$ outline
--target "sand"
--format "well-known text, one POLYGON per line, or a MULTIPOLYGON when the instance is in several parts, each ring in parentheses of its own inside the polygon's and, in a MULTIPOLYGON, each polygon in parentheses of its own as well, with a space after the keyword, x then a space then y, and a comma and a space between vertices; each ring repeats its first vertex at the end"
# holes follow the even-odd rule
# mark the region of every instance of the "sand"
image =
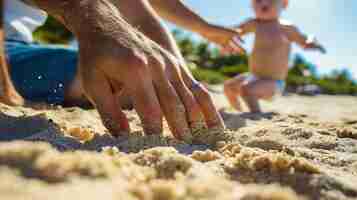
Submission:
POLYGON ((97 111, 92 110, 88 111, 77 108, 57 108, 46 110, 35 110, 27 108, 0 105, 0 181, 0 199, 13 200, 69 200, 73 199, 140 200, 257 200, 288 200, 303 199, 348 200, 357 199, 357 113, 356 98, 327 96, 313 97, 290 96, 277 99, 273 102, 264 103, 264 109, 271 112, 258 115, 236 113, 228 108, 225 100, 220 94, 214 94, 217 105, 222 108, 222 114, 229 130, 206 133, 208 137, 202 137, 202 133, 194 135, 194 144, 177 141, 172 138, 166 125, 164 136, 144 136, 140 122, 135 112, 127 112, 134 131, 130 138, 112 138, 101 124, 97 111))

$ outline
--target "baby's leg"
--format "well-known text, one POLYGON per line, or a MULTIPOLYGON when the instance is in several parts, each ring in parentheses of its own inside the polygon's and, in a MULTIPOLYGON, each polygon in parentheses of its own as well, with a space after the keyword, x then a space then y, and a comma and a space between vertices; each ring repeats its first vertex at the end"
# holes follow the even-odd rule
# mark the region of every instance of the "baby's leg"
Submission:
POLYGON ((256 113, 262 112, 259 103, 259 99, 268 99, 274 96, 276 89, 276 81, 274 80, 266 80, 260 79, 262 80, 258 80, 250 82, 245 83, 242 85, 240 93, 243 99, 249 108, 251 112, 256 113))
POLYGON ((224 86, 224 92, 229 102, 232 107, 239 111, 241 111, 241 105, 239 101, 238 96, 242 95, 240 93, 240 92, 242 85, 246 78, 246 76, 242 75, 240 75, 236 77, 227 81, 225 81, 224 86))

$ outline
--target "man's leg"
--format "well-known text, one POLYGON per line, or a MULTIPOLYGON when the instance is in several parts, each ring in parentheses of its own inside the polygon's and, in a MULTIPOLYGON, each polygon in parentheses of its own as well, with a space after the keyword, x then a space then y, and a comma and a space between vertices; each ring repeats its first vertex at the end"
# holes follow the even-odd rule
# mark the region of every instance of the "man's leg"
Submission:
POLYGON ((10 74, 18 91, 27 99, 34 102, 45 102, 51 104, 63 104, 66 96, 72 97, 77 94, 68 95, 68 88, 71 88, 77 71, 77 51, 73 49, 69 49, 60 47, 40 45, 31 45, 18 42, 6 42, 6 51, 8 56, 11 69, 10 74))
POLYGON ((259 103, 259 99, 268 99, 274 96, 276 89, 276 81, 274 80, 255 80, 257 81, 248 82, 243 84, 241 88, 240 94, 252 113, 260 113, 261 109, 259 103))

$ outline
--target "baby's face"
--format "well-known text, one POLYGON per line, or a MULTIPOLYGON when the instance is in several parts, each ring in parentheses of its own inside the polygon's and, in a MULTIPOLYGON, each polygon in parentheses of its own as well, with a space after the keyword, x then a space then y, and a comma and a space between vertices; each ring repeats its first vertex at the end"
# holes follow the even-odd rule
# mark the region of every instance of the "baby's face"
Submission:
POLYGON ((284 8, 284 0, 252 0, 254 12, 255 12, 256 16, 258 19, 267 20, 272 20, 277 19, 279 18, 281 13, 284 8))

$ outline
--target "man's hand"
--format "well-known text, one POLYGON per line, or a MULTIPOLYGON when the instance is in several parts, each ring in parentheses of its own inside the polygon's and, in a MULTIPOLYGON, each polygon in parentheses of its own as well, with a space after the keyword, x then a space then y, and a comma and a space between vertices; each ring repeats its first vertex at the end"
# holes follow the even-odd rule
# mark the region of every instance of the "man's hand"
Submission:
MULTIPOLYGON (((224 129, 224 123, 214 104, 212 99, 209 93, 205 87, 194 79, 187 67, 185 61, 180 53, 178 48, 170 32, 163 27, 151 6, 141 1, 132 1, 129 6, 126 1, 126 5, 131 8, 128 10, 123 9, 123 5, 117 5, 121 10, 123 15, 133 27, 138 27, 141 37, 141 41, 153 40, 145 43, 151 43, 152 47, 155 51, 156 57, 161 57, 161 65, 164 69, 166 77, 173 87, 174 91, 177 95, 185 108, 186 114, 186 119, 181 121, 182 117, 175 117, 174 112, 165 112, 164 110, 175 108, 161 105, 164 112, 169 123, 174 125, 180 123, 179 127, 188 127, 182 122, 186 121, 193 132, 196 132, 205 128, 224 129), (132 16, 132 12, 133 8, 135 11, 140 10, 139 14, 132 16)), ((192 12, 189 12, 181 18, 174 18, 183 24, 187 16, 191 16, 193 21, 198 17, 192 14, 192 12)), ((161 69, 156 67, 157 72, 153 72, 153 74, 160 74, 161 69)), ((167 1, 161 1, 157 4, 165 3, 167 1)), ((214 30, 222 30, 222 28, 218 27, 214 30)), ((151 63, 155 62, 151 55, 151 63)), ((174 1, 167 2, 171 5, 170 3, 176 3, 174 1)), ((195 31, 200 32, 198 27, 195 31)), ((212 27, 208 25, 203 27, 212 27)))
POLYGON ((205 29, 199 33, 208 40, 215 43, 220 46, 225 53, 239 53, 244 54, 247 52, 246 51, 241 45, 243 42, 239 35, 239 32, 233 29, 231 29, 215 25, 210 25, 205 29))
POLYGON ((221 47, 226 53, 245 53, 245 50, 241 47, 240 43, 242 42, 238 32, 232 29, 226 28, 208 23, 201 17, 196 13, 184 4, 182 0, 172 0, 168 1, 162 0, 149 0, 151 5, 161 17, 177 25, 197 33, 201 35, 210 41, 215 43, 221 47))
MULTIPOLYGON (((125 7, 136 8, 131 4, 139 2, 145 3, 147 1, 116 1, 118 9, 109 1, 68 1, 67 5, 72 12, 65 12, 68 25, 76 35, 80 45, 80 66, 78 70, 85 94, 96 107, 106 128, 115 136, 127 135, 130 131, 129 123, 125 113, 121 109, 120 101, 118 101, 119 94, 127 94, 132 101, 133 105, 141 120, 145 134, 161 134, 163 129, 162 120, 164 116, 174 136, 178 139, 188 140, 192 126, 198 124, 203 113, 206 123, 202 123, 209 128, 224 128, 224 124, 215 107, 209 94, 201 85, 197 84, 184 69, 176 58, 153 42, 124 20, 121 13, 125 13, 125 7)), ((135 12, 131 12, 124 18, 135 19, 144 11, 134 8, 135 12)), ((145 20, 144 24, 150 24, 151 20, 145 20)), ((159 32, 159 29, 150 29, 150 31, 159 32)))
POLYGON ((118 95, 127 94, 131 98, 133 105, 141 120, 145 134, 161 134, 163 130, 162 119, 166 119, 173 135, 178 139, 184 139, 190 136, 189 113, 197 110, 195 105, 183 102, 183 98, 190 95, 188 87, 184 85, 178 67, 172 69, 171 73, 166 72, 169 59, 154 48, 149 40, 124 20, 116 8, 108 1, 87 1, 77 6, 80 11, 69 17, 68 23, 73 28, 80 43, 80 66, 78 70, 85 94, 96 107, 106 128, 115 136, 125 136, 129 134, 130 128, 126 114, 122 111, 118 95))

